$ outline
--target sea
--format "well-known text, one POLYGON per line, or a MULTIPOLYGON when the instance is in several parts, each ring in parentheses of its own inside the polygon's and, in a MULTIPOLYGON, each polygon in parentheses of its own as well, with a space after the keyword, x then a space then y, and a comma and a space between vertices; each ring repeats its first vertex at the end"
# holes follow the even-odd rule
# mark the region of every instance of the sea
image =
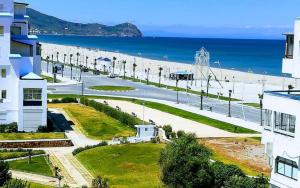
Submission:
POLYGON ((122 53, 130 55, 139 56, 146 58, 158 60, 164 60, 188 64, 193 64, 196 51, 197 51, 203 47, 210 53, 210 63, 212 67, 229 69, 255 73, 279 76, 281 75, 281 64, 285 49, 285 40, 265 40, 243 39, 215 39, 193 38, 177 38, 155 37, 131 38, 104 37, 88 36, 69 36, 43 35, 39 37, 41 42, 53 43, 57 44, 79 46, 89 48, 96 48, 102 50, 122 53), (221 63, 214 63, 218 61, 221 63))

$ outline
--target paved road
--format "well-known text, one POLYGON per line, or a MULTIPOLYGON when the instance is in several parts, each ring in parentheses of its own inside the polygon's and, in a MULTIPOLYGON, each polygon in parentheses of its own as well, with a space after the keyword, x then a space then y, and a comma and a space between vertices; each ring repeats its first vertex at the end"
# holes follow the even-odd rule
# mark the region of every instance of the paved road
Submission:
MULTIPOLYGON (((105 76, 96 76, 91 73, 83 73, 82 76, 84 83, 84 94, 102 95, 117 96, 122 96, 154 99, 170 101, 175 102, 177 101, 177 95, 175 91, 165 89, 134 82, 129 81, 125 81, 121 79, 112 79, 105 76), (89 90, 88 87, 98 85, 116 85, 131 86, 137 89, 133 91, 123 92, 115 92, 101 91, 89 90)), ((231 113, 233 117, 244 119, 251 122, 258 123, 260 122, 260 114, 259 109, 257 109, 235 103, 232 103, 231 108, 231 113)), ((228 102, 209 98, 205 98, 203 103, 206 110, 212 109, 212 111, 222 114, 228 114, 228 102)), ((56 89, 51 92, 55 93, 70 94, 81 94, 82 86, 81 84, 79 85, 57 86, 49 86, 50 89, 56 89)), ((179 95, 179 99, 180 103, 185 103, 189 105, 196 106, 200 108, 200 96, 193 95, 180 92, 179 95)), ((70 67, 65 67, 64 76, 70 78, 70 67)), ((73 68, 73 78, 78 79, 79 75, 79 71, 75 68, 73 68)), ((47 69, 46 63, 43 63, 42 67, 45 72, 47 69)), ((49 71, 51 68, 51 64, 50 66, 49 71)))

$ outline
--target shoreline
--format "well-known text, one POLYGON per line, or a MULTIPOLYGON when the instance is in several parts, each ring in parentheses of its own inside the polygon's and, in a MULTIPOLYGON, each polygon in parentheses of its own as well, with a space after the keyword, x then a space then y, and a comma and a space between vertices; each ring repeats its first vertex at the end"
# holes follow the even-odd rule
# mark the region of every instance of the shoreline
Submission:
MULTIPOLYGON (((75 45, 65 45, 53 43, 49 43, 41 42, 41 43, 46 50, 50 57, 52 56, 49 54, 54 54, 54 60, 56 60, 56 49, 61 48, 71 48, 75 57, 76 51, 81 51, 85 56, 89 56, 89 62, 96 58, 102 57, 106 57, 112 59, 113 57, 117 57, 116 66, 117 70, 118 61, 122 60, 126 60, 128 65, 127 65, 126 69, 132 68, 132 65, 135 59, 137 65, 137 72, 141 71, 141 65, 146 68, 150 68, 150 74, 158 74, 158 67, 168 68, 170 73, 175 72, 181 70, 195 72, 195 69, 193 64, 178 62, 161 60, 146 58, 138 56, 134 56, 129 54, 116 52, 108 51, 98 48, 92 48, 82 47, 75 45), (157 66, 157 70, 153 68, 157 66), (95 55, 98 53, 100 55, 95 55)), ((253 72, 246 72, 241 70, 233 69, 219 68, 211 66, 213 73, 218 77, 223 77, 219 80, 225 80, 225 78, 230 81, 234 80, 238 82, 252 83, 256 82, 260 80, 266 80, 269 84, 274 85, 278 85, 278 82, 282 82, 282 79, 284 79, 291 84, 296 80, 290 77, 284 77, 276 75, 261 74, 253 72)), ((71 53, 70 50, 62 50, 65 54, 69 55, 71 53)), ((72 60, 76 61, 76 57, 72 60)), ((84 60, 78 60, 82 62, 84 60)), ((163 72, 167 70, 165 68, 163 72)))

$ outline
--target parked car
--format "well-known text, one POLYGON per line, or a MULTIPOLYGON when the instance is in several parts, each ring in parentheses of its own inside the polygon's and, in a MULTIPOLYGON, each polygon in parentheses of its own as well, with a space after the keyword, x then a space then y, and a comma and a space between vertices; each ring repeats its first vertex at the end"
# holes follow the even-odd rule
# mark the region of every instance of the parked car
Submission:
POLYGON ((111 74, 107 77, 112 78, 117 78, 119 76, 116 74, 111 74))

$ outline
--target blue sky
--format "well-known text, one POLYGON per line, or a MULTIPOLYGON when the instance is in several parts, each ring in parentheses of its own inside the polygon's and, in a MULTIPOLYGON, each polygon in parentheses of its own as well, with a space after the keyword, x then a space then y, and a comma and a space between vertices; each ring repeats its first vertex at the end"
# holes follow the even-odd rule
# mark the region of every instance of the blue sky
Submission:
POLYGON ((243 38, 277 38, 281 37, 281 32, 291 31, 293 25, 294 19, 300 15, 300 0, 26 0, 32 8, 51 15, 71 21, 82 22, 87 23, 94 22, 112 25, 124 22, 131 22, 137 25, 143 31, 145 35, 166 36, 210 37, 243 38))

